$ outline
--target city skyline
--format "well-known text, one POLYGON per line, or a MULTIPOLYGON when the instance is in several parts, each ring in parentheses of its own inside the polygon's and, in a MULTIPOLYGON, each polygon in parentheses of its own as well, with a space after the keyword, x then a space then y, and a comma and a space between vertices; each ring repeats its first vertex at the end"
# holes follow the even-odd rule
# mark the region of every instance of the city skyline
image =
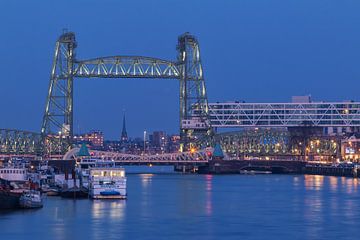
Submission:
MULTIPOLYGON (((360 76, 358 64, 360 32, 355 28, 348 28, 360 24, 360 18, 354 6, 360 6, 358 2, 338 5, 334 2, 323 2, 304 1, 300 3, 255 1, 227 2, 219 6, 213 1, 192 3, 192 10, 177 2, 167 5, 167 1, 156 1, 164 6, 160 9, 145 1, 141 4, 128 2, 120 4, 110 0, 105 2, 114 6, 111 10, 102 3, 93 1, 85 5, 83 1, 72 3, 77 11, 66 8, 66 4, 54 6, 46 1, 37 1, 30 3, 15 1, 1 3, 1 7, 8 10, 0 16, 2 30, 8 34, 0 42, 3 100, 0 104, 3 112, 0 122, 1 127, 29 130, 39 132, 44 108, 55 42, 64 27, 76 33, 78 45, 77 54, 81 59, 112 55, 142 55, 176 60, 177 36, 188 31, 195 35, 199 41, 209 102, 243 100, 250 102, 290 102, 290 96, 311 94, 314 100, 339 101, 351 99, 358 100, 357 81, 360 76), (127 26, 126 21, 131 21, 131 25, 127 26), (120 22, 117 28, 115 22, 120 22)), ((75 113, 74 130, 88 131, 92 129, 103 129, 105 135, 112 139, 118 139, 121 133, 121 122, 124 108, 127 113, 127 128, 130 136, 142 136, 143 131, 163 130, 169 133, 179 133, 179 88, 177 80, 121 79, 116 80, 100 79, 96 80, 80 79, 74 83, 74 105, 75 113)))
POLYGON ((0 222, 2 239, 170 239, 356 239, 360 225, 360 96, 358 92, 360 75, 360 0, 354 0, 135 0, 0 0, 0 24, 2 32, 0 43, 1 100, 0 131, 0 222))

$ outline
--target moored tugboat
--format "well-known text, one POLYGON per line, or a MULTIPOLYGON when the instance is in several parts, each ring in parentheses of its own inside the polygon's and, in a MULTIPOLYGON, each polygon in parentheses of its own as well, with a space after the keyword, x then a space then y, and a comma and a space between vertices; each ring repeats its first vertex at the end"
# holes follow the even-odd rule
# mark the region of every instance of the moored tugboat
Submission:
POLYGON ((22 195, 19 200, 19 204, 21 208, 31 209, 36 208, 42 208, 43 206, 43 202, 40 191, 31 190, 29 191, 25 191, 22 195))

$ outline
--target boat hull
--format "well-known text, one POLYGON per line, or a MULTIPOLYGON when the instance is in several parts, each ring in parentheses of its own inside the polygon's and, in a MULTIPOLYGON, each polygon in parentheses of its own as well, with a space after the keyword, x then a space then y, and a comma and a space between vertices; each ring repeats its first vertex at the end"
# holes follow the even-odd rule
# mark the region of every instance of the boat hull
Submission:
POLYGON ((9 192, 4 191, 0 191, 0 209, 15 209, 20 207, 19 203, 20 195, 9 192))
POLYGON ((24 200, 20 199, 19 204, 21 208, 28 209, 41 208, 43 207, 43 203, 41 202, 35 202, 27 200, 24 200))
POLYGON ((89 194, 87 193, 89 192, 82 188, 72 188, 64 190, 59 195, 63 198, 76 198, 74 199, 88 198, 89 194))
POLYGON ((49 196, 59 196, 60 194, 60 192, 56 190, 51 190, 47 191, 46 195, 49 196))
POLYGON ((96 196, 91 196, 92 199, 127 199, 127 196, 119 195, 94 195, 96 196))
POLYGON ((119 193, 121 192, 115 191, 103 191, 99 193, 101 194, 95 194, 91 193, 90 196, 93 199, 125 199, 128 197, 125 195, 119 193))

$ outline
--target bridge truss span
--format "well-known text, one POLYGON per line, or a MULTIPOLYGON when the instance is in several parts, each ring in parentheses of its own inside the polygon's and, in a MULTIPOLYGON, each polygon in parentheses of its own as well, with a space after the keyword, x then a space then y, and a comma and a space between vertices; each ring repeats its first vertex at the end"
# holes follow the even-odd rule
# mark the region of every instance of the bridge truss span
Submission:
MULTIPOLYGON (((98 151, 92 150, 90 151, 91 157, 101 159, 107 161, 113 161, 118 163, 137 164, 154 164, 158 163, 165 164, 192 163, 190 164, 199 163, 207 163, 210 158, 210 153, 212 153, 212 148, 206 148, 206 149, 193 152, 183 152, 171 153, 159 154, 149 155, 151 154, 140 155, 128 154, 116 152, 98 151)), ((74 148, 65 154, 63 159, 66 160, 72 159, 76 159, 77 153, 79 152, 79 148, 74 148)))
POLYGON ((180 71, 177 66, 177 64, 173 62, 160 59, 147 57, 137 56, 115 56, 111 57, 106 57, 87 60, 81 61, 76 61, 74 64, 74 77, 83 77, 90 78, 94 77, 105 78, 170 78, 172 79, 180 77, 180 71))
POLYGON ((321 102, 299 103, 241 103, 237 102, 213 103, 209 103, 209 113, 212 126, 217 127, 294 127, 308 125, 308 126, 331 127, 360 127, 360 102, 355 102, 349 101, 347 102, 321 102))
POLYGON ((0 154, 15 155, 13 156, 28 154, 32 155, 36 155, 41 153, 41 137, 39 133, 32 132, 12 129, 0 129, 0 154))

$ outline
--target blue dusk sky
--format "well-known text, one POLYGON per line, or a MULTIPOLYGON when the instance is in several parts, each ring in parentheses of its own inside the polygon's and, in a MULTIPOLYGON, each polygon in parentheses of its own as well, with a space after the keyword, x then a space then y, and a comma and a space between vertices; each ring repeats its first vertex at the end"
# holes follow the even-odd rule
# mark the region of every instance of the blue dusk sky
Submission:
MULTIPOLYGON (((139 55, 176 60, 177 36, 187 31, 197 36, 200 45, 209 102, 243 100, 250 102, 289 102, 292 95, 312 95, 312 100, 325 101, 360 100, 360 0, 241 0, 232 1, 190 0, 177 1, 173 0, 63 0, 59 1, 45 0, 0 0, 0 69, 1 75, 0 128, 14 128, 39 132, 43 115, 55 42, 64 27, 75 32, 78 44, 77 59, 84 59, 115 55, 139 55)), ((118 139, 121 133, 122 115, 126 110, 128 133, 131 137, 142 136, 143 131, 164 130, 169 133, 178 133, 179 119, 179 84, 177 80, 131 79, 76 79, 74 84, 75 132, 95 129, 103 130, 107 139, 118 139)))

